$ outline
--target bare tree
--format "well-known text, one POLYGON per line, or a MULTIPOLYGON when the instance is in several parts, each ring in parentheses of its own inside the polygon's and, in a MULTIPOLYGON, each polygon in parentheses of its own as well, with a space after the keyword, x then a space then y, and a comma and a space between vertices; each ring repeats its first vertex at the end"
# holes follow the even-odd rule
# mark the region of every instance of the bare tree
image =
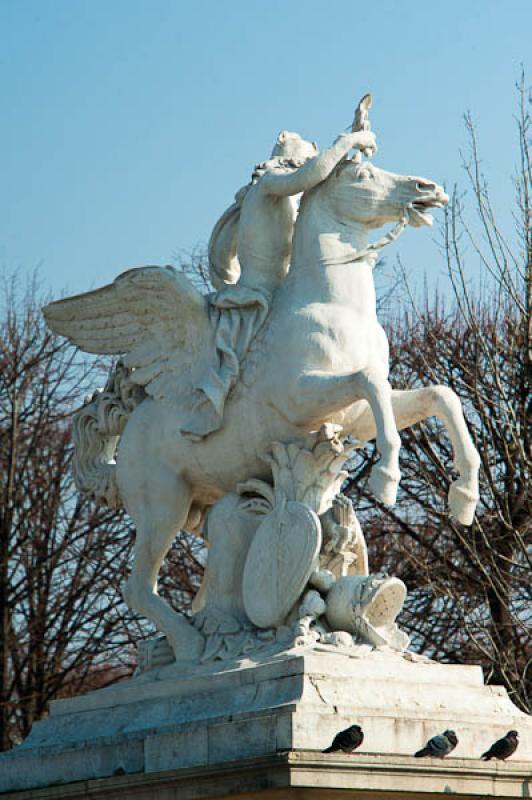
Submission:
MULTIPOLYGON (((97 368, 81 361, 75 350, 54 338, 44 327, 34 286, 20 299, 12 284, 5 287, 1 322, 0 365, 0 470, 2 490, 0 508, 0 606, 2 613, 0 644, 0 745, 3 750, 28 732, 33 721, 44 713, 50 699, 67 690, 81 690, 89 673, 97 668, 103 652, 112 659, 123 653, 130 639, 116 587, 127 566, 131 535, 121 515, 95 510, 77 498, 70 475, 70 412, 97 368)), ((130 669, 127 656, 123 668, 130 669)))
POLYGON ((199 245, 190 251, 181 250, 176 253, 173 260, 177 269, 185 275, 196 289, 203 295, 213 293, 214 289, 210 276, 208 251, 206 247, 199 245))
POLYGON ((476 130, 469 114, 465 119, 470 151, 464 163, 477 223, 470 222, 463 199, 455 190, 444 219, 442 247, 452 287, 451 301, 427 294, 419 305, 411 294, 406 313, 386 320, 391 346, 391 384, 407 389, 438 382, 449 385, 463 399, 468 423, 482 460, 481 497, 474 525, 466 529, 448 516, 445 499, 453 475, 451 446, 440 425, 433 419, 402 433, 400 502, 392 509, 376 508, 364 485, 374 453, 361 453, 353 469, 349 489, 359 496, 374 567, 392 571, 402 577, 411 589, 402 624, 411 631, 416 649, 444 661, 483 664, 488 681, 505 685, 516 703, 530 708, 532 671, 530 553, 532 525, 532 315, 532 198, 530 94, 520 82, 518 116, 519 165, 516 180, 515 231, 505 237, 496 217, 486 179, 482 173, 476 130), (473 288, 465 260, 472 257, 483 266, 482 286, 473 288))
MULTIPOLYGON (((71 475, 71 416, 86 392, 105 382, 101 365, 81 357, 77 350, 48 332, 42 318, 35 284, 21 297, 13 282, 5 282, 0 311, 0 749, 6 749, 26 735, 34 721, 44 714, 51 699, 111 683, 131 672, 135 665, 134 643, 151 632, 145 624, 131 615, 121 600, 120 586, 127 574, 134 533, 124 513, 96 507, 77 495, 71 475)), ((186 610, 196 590, 202 564, 195 558, 198 546, 183 534, 172 551, 163 580, 164 590, 175 603, 186 610)))

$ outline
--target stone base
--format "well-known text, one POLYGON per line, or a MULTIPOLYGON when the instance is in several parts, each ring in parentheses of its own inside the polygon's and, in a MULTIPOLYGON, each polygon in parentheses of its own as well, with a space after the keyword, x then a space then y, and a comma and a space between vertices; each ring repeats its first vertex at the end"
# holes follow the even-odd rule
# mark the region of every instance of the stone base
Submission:
MULTIPOLYGON (((100 778, 110 778, 102 792, 101 797, 125 797, 117 787, 131 783, 131 797, 220 797, 237 789, 224 789, 215 781, 216 794, 154 793, 132 787, 154 785, 167 770, 173 771, 171 781, 185 779, 188 772, 205 777, 217 770, 239 772, 242 759, 255 759, 254 764, 282 765, 293 776, 304 762, 318 783, 281 784, 285 786, 318 786, 373 791, 369 782, 365 788, 358 784, 363 764, 369 779, 379 763, 390 782, 388 788, 376 782, 375 792, 394 792, 394 774, 414 775, 419 789, 408 786, 400 791, 411 793, 455 792, 472 795, 523 796, 524 761, 532 762, 532 720, 513 705, 502 687, 484 686, 480 667, 443 665, 376 650, 357 658, 336 649, 316 645, 262 658, 260 665, 249 661, 231 665, 219 662, 191 670, 189 675, 178 674, 176 665, 153 670, 115 686, 80 697, 53 702, 49 718, 35 724, 29 737, 20 747, 0 757, 0 791, 19 791, 70 783, 55 794, 32 792, 31 797, 89 797, 87 786, 73 792, 75 782, 91 781, 90 797, 99 797, 100 778), (452 758, 441 761, 412 759, 412 755, 430 736, 452 727, 460 739, 452 758), (354 756, 320 755, 338 731, 356 722, 362 726, 366 740, 354 756), (512 727, 520 732, 520 747, 507 765, 479 762, 479 755, 512 727), (468 781, 469 789, 446 788, 454 771, 468 781)), ((258 791, 258 786, 243 784, 239 791, 258 791)))
POLYGON ((311 751, 292 751, 216 765, 110 777, 2 795, 3 800, 124 800, 227 800, 330 800, 334 797, 338 800, 435 800, 445 795, 452 795, 462 800, 484 800, 488 797, 503 798, 529 797, 532 786, 530 763, 519 761, 494 764, 455 758, 416 760, 411 757, 356 753, 352 755, 318 753, 311 751))

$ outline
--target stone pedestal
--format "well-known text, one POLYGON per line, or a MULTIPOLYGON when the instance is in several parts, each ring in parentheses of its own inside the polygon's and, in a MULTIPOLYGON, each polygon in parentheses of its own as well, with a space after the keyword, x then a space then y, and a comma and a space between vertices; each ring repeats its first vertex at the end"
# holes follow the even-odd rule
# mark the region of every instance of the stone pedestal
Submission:
POLYGON ((410 757, 357 753, 352 755, 328 754, 300 750, 241 760, 215 765, 109 777, 2 795, 3 800, 149 800, 266 800, 416 800, 434 800, 450 794, 461 800, 484 800, 488 797, 499 798, 529 797, 532 789, 530 762, 517 761, 495 764, 456 758, 417 760, 410 757))
POLYGON ((54 701, 49 718, 37 723, 24 744, 0 758, 0 792, 34 790, 16 797, 90 797, 189 798, 220 797, 244 791, 250 797, 267 797, 260 791, 279 790, 273 797, 330 797, 331 789, 346 790, 337 797, 379 797, 386 793, 427 796, 447 792, 470 796, 525 797, 532 758, 532 721, 512 704, 502 687, 484 687, 480 667, 410 661, 411 656, 379 651, 354 651, 359 657, 327 647, 314 646, 262 657, 261 663, 210 664, 178 676, 175 665, 155 669, 115 686, 77 698, 54 701), (460 740, 451 760, 414 759, 412 755, 430 736, 452 727, 460 740), (507 764, 482 763, 478 756, 512 727, 520 732, 520 748, 507 764), (362 748, 351 756, 321 753, 339 730, 357 722, 366 734, 362 748))

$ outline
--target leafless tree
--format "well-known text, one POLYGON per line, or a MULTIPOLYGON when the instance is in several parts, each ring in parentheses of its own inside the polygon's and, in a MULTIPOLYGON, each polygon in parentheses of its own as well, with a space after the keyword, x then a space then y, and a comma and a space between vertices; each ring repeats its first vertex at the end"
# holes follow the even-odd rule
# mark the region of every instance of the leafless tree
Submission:
MULTIPOLYGON (((51 699, 110 683, 132 672, 135 664, 134 642, 153 632, 141 621, 132 616, 122 602, 120 588, 128 570, 134 533, 124 513, 97 507, 77 495, 71 476, 71 413, 79 406, 85 393, 106 381, 102 365, 83 358, 76 349, 47 331, 40 312, 41 301, 34 283, 22 297, 13 282, 6 281, 0 306, 0 749, 6 749, 26 735, 34 721, 44 714, 51 699)), ((162 581, 163 589, 179 608, 186 610, 197 587, 201 565, 197 559, 198 545, 183 534, 172 551, 162 581)))
POLYGON ((521 708, 531 707, 532 650, 531 557, 532 505, 532 196, 530 95, 522 79, 519 89, 518 142, 519 164, 516 177, 515 230, 505 236, 496 217, 487 181, 482 173, 477 134, 471 116, 464 118, 470 147, 464 164, 476 220, 470 221, 466 199, 454 191, 442 229, 442 247, 452 288, 451 299, 426 295, 420 304, 411 294, 403 315, 388 316, 387 327, 391 345, 391 384, 407 389, 438 382, 451 386, 462 399, 471 432, 481 456, 481 497, 473 528, 465 528, 449 517, 445 499, 453 475, 451 445, 434 418, 402 433, 401 488, 398 504, 392 509, 376 508, 366 488, 366 478, 375 453, 361 452, 353 468, 349 487, 361 505, 374 568, 388 570, 403 577, 410 591, 402 621, 418 650, 443 661, 483 664, 487 681, 504 685, 521 708), (483 279, 480 286, 474 286, 467 259, 482 264, 483 279))
POLYGON ((184 274, 201 294, 208 294, 214 291, 210 276, 208 254, 207 248, 199 245, 190 251, 178 251, 174 257, 175 268, 184 274))

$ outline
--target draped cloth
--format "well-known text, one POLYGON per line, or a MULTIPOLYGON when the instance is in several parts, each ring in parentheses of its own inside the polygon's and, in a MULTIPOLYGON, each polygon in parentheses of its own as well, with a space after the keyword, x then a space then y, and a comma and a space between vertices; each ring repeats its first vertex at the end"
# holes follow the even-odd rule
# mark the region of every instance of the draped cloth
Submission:
POLYGON ((215 329, 216 366, 210 370, 195 390, 196 400, 189 418, 181 430, 184 435, 193 440, 198 441, 222 427, 225 403, 230 392, 237 381, 242 363, 250 344, 267 317, 270 306, 271 294, 265 290, 246 287, 238 284, 227 285, 211 297, 210 301, 211 319, 215 329))

